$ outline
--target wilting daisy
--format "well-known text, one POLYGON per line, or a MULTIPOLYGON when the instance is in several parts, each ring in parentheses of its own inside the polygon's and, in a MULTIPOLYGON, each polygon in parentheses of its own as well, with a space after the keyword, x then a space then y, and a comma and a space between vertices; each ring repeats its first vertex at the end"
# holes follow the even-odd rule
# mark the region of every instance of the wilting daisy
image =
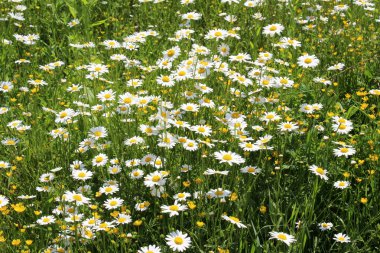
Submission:
POLYGON ((315 165, 311 165, 309 168, 309 170, 313 172, 314 174, 327 181, 328 179, 328 177, 326 176, 328 172, 324 169, 315 165))
POLYGON ((336 234, 335 234, 333 239, 338 242, 341 243, 349 243, 350 241, 350 236, 349 238, 346 234, 340 233, 336 234))
POLYGON ((182 233, 182 232, 178 230, 174 232, 172 232, 166 236, 166 241, 167 245, 172 249, 170 250, 182 252, 186 250, 191 244, 191 239, 186 233, 182 233))
POLYGON ((276 239, 281 241, 285 243, 289 246, 291 243, 296 242, 296 238, 295 240, 294 236, 281 232, 276 232, 272 231, 274 232, 269 232, 270 236, 271 236, 270 239, 276 239))
POLYGON ((222 218, 227 221, 228 221, 233 224, 234 224, 239 228, 246 228, 247 226, 241 223, 239 219, 237 217, 224 215, 223 214, 222 218))
POLYGON ((340 63, 336 64, 332 66, 328 67, 327 71, 328 70, 342 70, 343 69, 345 65, 343 63, 340 63))
POLYGON ((220 163, 227 163, 230 165, 237 164, 241 164, 245 162, 245 159, 243 158, 239 155, 233 152, 227 151, 221 151, 217 152, 214 152, 214 157, 220 161, 220 163))
POLYGON ((315 55, 310 55, 306 54, 300 57, 299 56, 297 64, 304 68, 314 68, 318 65, 320 61, 319 60, 315 55))

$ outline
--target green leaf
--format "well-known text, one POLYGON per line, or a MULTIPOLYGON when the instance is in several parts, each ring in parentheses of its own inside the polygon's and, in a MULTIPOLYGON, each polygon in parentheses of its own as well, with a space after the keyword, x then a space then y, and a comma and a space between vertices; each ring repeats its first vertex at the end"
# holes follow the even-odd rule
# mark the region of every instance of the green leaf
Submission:
POLYGON ((65 2, 68 7, 71 14, 74 18, 77 18, 77 14, 78 12, 74 6, 73 7, 72 3, 70 3, 67 1, 65 1, 65 2))
POLYGON ((346 118, 348 118, 348 119, 352 117, 359 109, 359 108, 355 106, 351 106, 348 110, 346 114, 346 118))
POLYGON ((94 23, 89 26, 92 27, 98 26, 104 24, 107 20, 106 18, 105 20, 101 20, 94 23))

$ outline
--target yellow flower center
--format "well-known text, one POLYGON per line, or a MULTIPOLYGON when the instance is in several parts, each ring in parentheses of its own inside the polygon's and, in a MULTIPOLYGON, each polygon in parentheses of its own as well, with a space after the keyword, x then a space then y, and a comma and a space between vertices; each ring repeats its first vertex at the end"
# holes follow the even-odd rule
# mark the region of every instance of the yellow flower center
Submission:
POLYGON ((222 159, 225 160, 229 161, 232 160, 232 156, 230 154, 227 154, 223 155, 222 159))
POLYGON ((184 241, 183 240, 181 237, 178 236, 174 238, 174 243, 178 245, 182 245, 184 241))
POLYGON ((316 172, 321 175, 324 175, 325 173, 324 169, 323 169, 319 167, 316 169, 316 172))
POLYGON ((287 240, 287 236, 284 234, 278 234, 278 238, 281 240, 287 240))
POLYGON ((307 58, 303 61, 307 64, 308 64, 312 63, 312 59, 311 58, 307 58))
POLYGON ((168 208, 172 211, 178 211, 179 209, 180 208, 176 205, 172 205, 168 208))
POLYGON ((152 177, 152 181, 155 182, 156 182, 160 181, 161 177, 158 175, 156 175, 152 177))

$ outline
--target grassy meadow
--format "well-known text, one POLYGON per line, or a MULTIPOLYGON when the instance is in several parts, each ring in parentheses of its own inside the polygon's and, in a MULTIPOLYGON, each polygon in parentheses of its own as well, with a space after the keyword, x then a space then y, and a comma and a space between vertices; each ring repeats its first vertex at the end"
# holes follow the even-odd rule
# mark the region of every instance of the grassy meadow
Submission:
POLYGON ((375 0, 35 0, 1 0, 0 8, 0 252, 44 253, 87 252, 161 253, 170 252, 238 253, 285 252, 380 252, 380 2, 375 0))

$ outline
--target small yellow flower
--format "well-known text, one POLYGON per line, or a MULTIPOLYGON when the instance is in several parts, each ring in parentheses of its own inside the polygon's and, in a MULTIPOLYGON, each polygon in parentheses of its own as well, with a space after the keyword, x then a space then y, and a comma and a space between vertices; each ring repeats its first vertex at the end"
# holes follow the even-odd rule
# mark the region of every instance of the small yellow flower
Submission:
POLYGON ((16 239, 12 240, 11 244, 14 246, 19 246, 21 244, 21 240, 19 239, 16 239))
POLYGON ((33 240, 27 240, 25 241, 26 245, 31 245, 33 242, 33 240))
POLYGON ((361 200, 362 205, 363 204, 367 204, 368 200, 366 197, 362 197, 361 200))
POLYGON ((135 220, 137 221, 133 222, 133 225, 138 227, 138 226, 142 225, 142 220, 135 220))
POLYGON ((267 211, 267 207, 265 205, 261 205, 259 209, 259 211, 263 214, 265 214, 267 211))
POLYGON ((205 223, 201 221, 197 221, 196 223, 197 227, 201 228, 202 227, 206 224, 205 223))

